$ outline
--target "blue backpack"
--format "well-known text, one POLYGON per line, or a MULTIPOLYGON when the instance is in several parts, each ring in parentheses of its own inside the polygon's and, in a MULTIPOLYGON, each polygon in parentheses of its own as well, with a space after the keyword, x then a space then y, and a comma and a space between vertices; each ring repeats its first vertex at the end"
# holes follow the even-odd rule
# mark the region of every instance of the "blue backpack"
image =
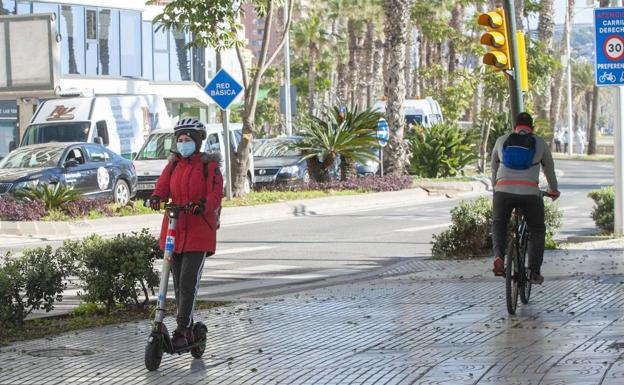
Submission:
POLYGON ((532 134, 524 134, 512 133, 505 141, 503 145, 502 156, 502 163, 508 168, 518 170, 524 170, 540 163, 533 163, 533 159, 536 151, 536 140, 532 134))

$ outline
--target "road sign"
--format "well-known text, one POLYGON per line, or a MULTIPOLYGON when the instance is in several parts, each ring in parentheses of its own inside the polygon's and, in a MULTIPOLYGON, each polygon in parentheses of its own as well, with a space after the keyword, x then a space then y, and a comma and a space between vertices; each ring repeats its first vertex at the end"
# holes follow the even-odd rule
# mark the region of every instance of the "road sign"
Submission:
POLYGON ((597 86, 617 86, 624 85, 624 8, 603 8, 594 10, 595 36, 595 81, 597 86))
POLYGON ((204 90, 215 102, 221 109, 226 110, 237 97, 243 91, 243 87, 225 70, 222 68, 204 89, 204 90))
POLYGON ((389 128, 388 124, 385 119, 381 118, 378 122, 377 129, 377 138, 379 143, 382 147, 386 146, 389 139, 389 128))

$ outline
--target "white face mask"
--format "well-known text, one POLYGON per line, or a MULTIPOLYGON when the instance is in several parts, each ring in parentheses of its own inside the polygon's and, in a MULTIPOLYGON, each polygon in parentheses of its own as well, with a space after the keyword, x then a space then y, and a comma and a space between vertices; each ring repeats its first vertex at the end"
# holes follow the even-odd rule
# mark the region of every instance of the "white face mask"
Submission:
POLYGON ((177 147, 178 151, 182 157, 188 157, 192 155, 195 151, 196 150, 196 146, 194 141, 190 141, 186 142, 179 142, 177 143, 177 147))

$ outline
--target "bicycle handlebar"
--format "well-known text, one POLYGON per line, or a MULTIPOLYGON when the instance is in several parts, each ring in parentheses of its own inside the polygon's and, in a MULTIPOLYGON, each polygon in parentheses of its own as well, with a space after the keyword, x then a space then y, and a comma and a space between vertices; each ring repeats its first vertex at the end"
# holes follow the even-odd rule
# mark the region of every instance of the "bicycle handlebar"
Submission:
POLYGON ((540 195, 543 199, 543 197, 548 197, 554 200, 558 198, 560 196, 558 195, 551 194, 547 191, 542 190, 540 191, 540 195))

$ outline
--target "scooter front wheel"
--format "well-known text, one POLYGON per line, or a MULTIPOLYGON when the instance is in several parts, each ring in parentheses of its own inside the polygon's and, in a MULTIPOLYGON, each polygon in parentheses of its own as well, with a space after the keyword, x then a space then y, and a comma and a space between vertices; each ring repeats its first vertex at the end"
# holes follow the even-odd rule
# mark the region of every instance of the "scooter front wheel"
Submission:
POLYGON ((207 329, 205 325, 199 322, 194 325, 193 331, 195 342, 194 340, 193 346, 190 351, 192 356, 195 358, 201 358, 203 355, 206 347, 207 333, 207 329))
POLYGON ((145 349, 145 365, 148 370, 151 371, 158 369, 161 363, 163 352, 160 336, 153 334, 149 337, 147 345, 145 349))

